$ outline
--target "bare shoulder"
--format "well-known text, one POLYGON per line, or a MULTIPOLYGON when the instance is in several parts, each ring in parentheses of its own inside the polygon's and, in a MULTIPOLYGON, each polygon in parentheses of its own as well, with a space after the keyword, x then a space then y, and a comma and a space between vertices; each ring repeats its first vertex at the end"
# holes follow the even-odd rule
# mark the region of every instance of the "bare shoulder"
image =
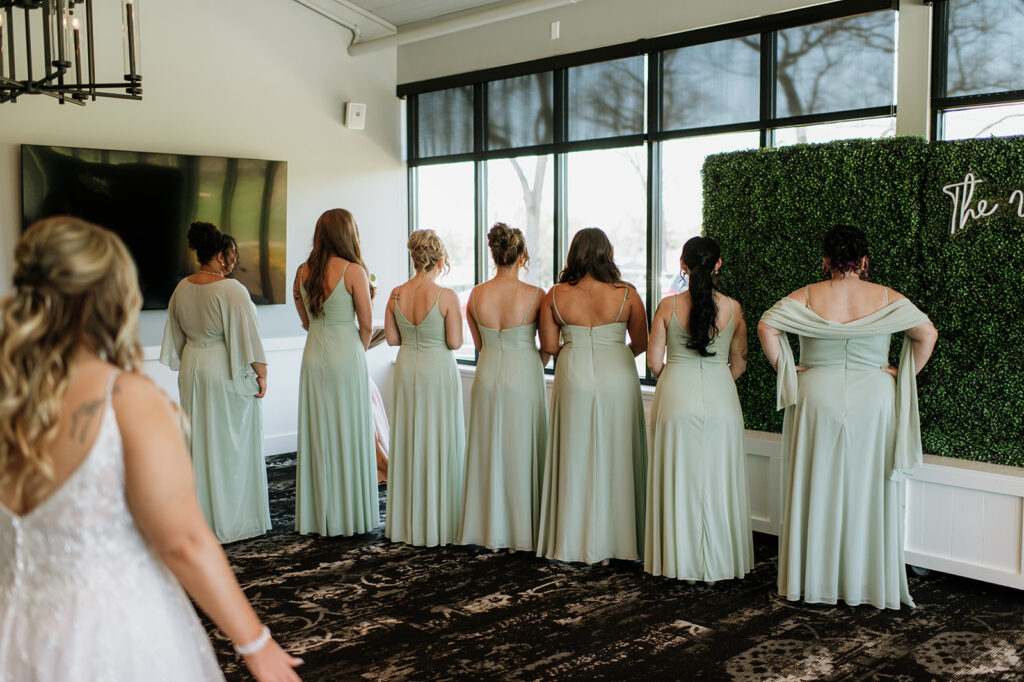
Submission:
POLYGON ((137 372, 125 371, 120 374, 115 381, 112 398, 112 403, 122 431, 131 430, 143 425, 138 421, 150 418, 159 418, 174 419, 176 410, 169 396, 149 378, 137 372))
POLYGON ((799 301, 805 301, 808 291, 810 287, 816 286, 817 283, 802 287, 790 293, 787 297, 799 301))
POLYGON ((888 300, 891 302, 907 298, 906 296, 896 290, 889 287, 885 287, 884 285, 879 285, 888 290, 888 300))
POLYGON ((442 304, 459 306, 458 296, 454 290, 450 288, 440 287, 439 300, 442 304))
POLYGON ((357 265, 356 267, 349 267, 345 272, 345 280, 351 282, 357 282, 368 281, 368 277, 365 270, 361 267, 357 265))

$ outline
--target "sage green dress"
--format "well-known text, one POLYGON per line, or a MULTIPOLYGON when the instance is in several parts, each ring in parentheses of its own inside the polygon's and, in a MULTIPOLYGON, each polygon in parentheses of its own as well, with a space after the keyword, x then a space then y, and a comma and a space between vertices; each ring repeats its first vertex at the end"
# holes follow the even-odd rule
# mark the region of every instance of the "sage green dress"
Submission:
POLYGON ((160 361, 179 373, 178 381, 180 404, 191 426, 189 442, 198 500, 205 518, 220 542, 226 543, 261 535, 271 528, 264 451, 261 399, 254 397, 259 389, 251 362, 266 363, 258 329, 255 307, 246 288, 236 280, 228 279, 200 285, 183 278, 169 300, 160 361))
POLYGON ((753 555, 745 464, 743 416, 734 381, 728 367, 729 349, 736 327, 734 303, 730 303, 732 316, 706 348, 715 355, 704 357, 686 345, 691 339, 675 313, 675 296, 667 330, 667 360, 657 384, 651 415, 644 571, 677 579, 713 581, 742 577, 752 569, 753 555))
POLYGON ((540 488, 546 439, 546 401, 544 375, 536 339, 537 323, 525 324, 525 315, 519 326, 505 329, 493 329, 477 324, 482 342, 471 393, 464 494, 464 508, 459 542, 493 548, 535 551, 540 507, 540 488))
POLYGON ((344 285, 344 276, 350 264, 343 270, 341 280, 323 303, 322 315, 315 317, 310 314, 306 289, 300 281, 300 292, 310 322, 300 370, 295 517, 295 528, 298 533, 317 533, 324 536, 349 535, 368 532, 379 526, 379 498, 376 477, 376 453, 368 374, 364 349, 355 320, 354 301, 344 285))
POLYGON ((465 436, 461 381, 453 355, 446 342, 445 322, 436 301, 424 319, 417 325, 412 324, 394 303, 394 314, 401 337, 401 344, 395 364, 391 427, 391 448, 388 477, 385 534, 390 540, 421 546, 435 546, 455 543, 458 536, 462 505, 465 436))
POLYGON ((640 560, 643 552, 647 450, 647 440, 641 394, 633 354, 625 344, 626 322, 617 322, 625 303, 627 291, 615 322, 591 327, 565 324, 555 301, 554 308, 560 322, 563 345, 557 357, 548 428, 537 555, 556 560, 595 563, 609 558, 640 560))
POLYGON ((885 372, 891 335, 927 322, 928 318, 907 299, 898 300, 867 316, 844 324, 825 320, 807 306, 787 296, 765 313, 761 320, 781 331, 796 333, 800 339, 800 364, 808 368, 798 375, 789 342, 783 337, 778 365, 777 405, 785 411, 783 430, 784 485, 783 526, 779 546, 778 592, 790 600, 835 604, 839 599, 851 605, 866 603, 879 608, 899 608, 901 602, 913 606, 907 583, 903 555, 903 479, 922 459, 912 341, 905 334, 897 379, 885 372))

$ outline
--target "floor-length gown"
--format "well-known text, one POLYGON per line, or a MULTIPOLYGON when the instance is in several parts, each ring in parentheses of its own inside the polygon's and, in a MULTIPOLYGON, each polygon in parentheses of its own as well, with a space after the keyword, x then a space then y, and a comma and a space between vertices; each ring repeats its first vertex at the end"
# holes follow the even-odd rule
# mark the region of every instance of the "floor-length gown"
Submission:
POLYGON ((471 393, 467 446, 463 520, 459 543, 534 552, 539 521, 540 491, 546 435, 546 403, 544 374, 536 339, 537 323, 525 324, 525 315, 519 326, 503 329, 494 329, 478 324, 482 343, 471 393))
POLYGON ((792 600, 832 604, 840 600, 852 605, 867 603, 879 608, 899 608, 901 603, 914 606, 908 589, 903 556, 902 480, 905 473, 922 460, 912 345, 905 336, 897 380, 886 372, 891 334, 925 323, 928 318, 904 298, 870 315, 845 324, 824 320, 805 305, 787 296, 761 318, 774 328, 799 334, 803 372, 797 374, 787 339, 782 338, 778 383, 779 407, 784 407, 783 454, 786 473, 779 555, 778 593, 792 600))
POLYGON ((123 448, 109 388, 99 431, 87 456, 66 481, 41 504, 26 514, 15 515, 0 504, 0 680, 43 682, 137 682, 223 681, 207 635, 181 586, 154 553, 132 517, 126 499, 123 448))
POLYGON ((393 541, 423 546, 447 545, 456 542, 461 514, 465 438, 461 382, 454 358, 446 342, 445 320, 436 301, 422 322, 414 326, 394 303, 393 309, 402 342, 395 364, 391 427, 391 447, 388 476, 385 535, 393 541))
MULTIPOLYGON (((561 328, 563 345, 557 357, 548 428, 537 555, 564 561, 594 563, 611 558, 641 560, 643 553, 647 442, 641 394, 633 354, 625 344, 626 322, 615 322, 591 327, 565 324, 561 328)), ((559 321, 564 322, 555 302, 554 309, 559 321)), ((625 294, 616 321, 621 314, 626 300, 625 294)))
POLYGON ((706 348, 714 355, 704 357, 686 345, 691 339, 675 314, 675 296, 667 330, 667 361, 658 381, 652 408, 646 520, 645 572, 679 579, 713 581, 745 576, 754 564, 743 441, 744 431, 743 418, 735 384, 728 367, 729 349, 735 330, 735 305, 730 303, 731 317, 706 348))
POLYGON ((160 360, 178 373, 180 403, 190 423, 191 431, 189 442, 199 503, 205 518, 220 541, 225 543, 261 535, 271 528, 264 449, 261 399, 254 397, 259 390, 252 362, 265 363, 266 359, 258 331, 255 307, 246 288, 236 280, 226 279, 201 285, 183 278, 170 298, 160 360))
POLYGON ((295 528, 298 533, 317 533, 324 536, 347 535, 369 532, 380 525, 378 492, 376 481, 376 449, 365 351, 356 324, 353 298, 343 285, 348 263, 336 287, 324 301, 321 316, 310 315, 306 288, 300 281, 300 292, 310 322, 301 364, 298 415, 298 439, 296 481, 295 528))

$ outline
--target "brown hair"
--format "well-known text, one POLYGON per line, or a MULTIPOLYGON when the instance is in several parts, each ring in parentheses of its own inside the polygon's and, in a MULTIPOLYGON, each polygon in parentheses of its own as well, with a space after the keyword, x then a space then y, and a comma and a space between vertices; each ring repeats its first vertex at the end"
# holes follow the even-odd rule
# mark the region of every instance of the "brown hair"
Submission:
POLYGON ((600 282, 615 284, 628 284, 621 279, 621 273, 614 261, 614 253, 613 248, 605 233, 597 227, 583 228, 575 234, 571 242, 566 260, 566 265, 559 275, 558 282, 574 285, 588 274, 600 282))
POLYGON ((521 256, 525 256, 524 266, 529 263, 529 255, 525 239, 521 230, 517 228, 513 228, 502 222, 496 222, 488 233, 488 243, 493 260, 498 267, 507 267, 516 263, 521 256))
POLYGON ((416 272, 429 272, 437 266, 441 272, 447 272, 450 268, 449 257, 442 241, 435 231, 431 229, 419 229, 410 234, 407 245, 416 272))
MULTIPOLYGON (((310 314, 314 317, 323 315, 324 291, 324 282, 330 257, 339 257, 356 264, 363 268, 369 279, 369 271, 362 258, 358 228, 351 212, 345 209, 335 208, 324 212, 317 221, 313 241, 313 248, 306 262, 308 273, 303 283, 307 293, 307 302, 310 314)), ((375 293, 375 286, 370 285, 371 299, 375 293)))
POLYGON ((13 489, 14 496, 31 506, 40 501, 55 476, 53 463, 44 451, 57 435, 61 402, 69 386, 72 354, 84 346, 108 362, 130 371, 141 370, 142 352, 138 337, 138 317, 142 302, 135 265, 122 241, 114 233, 76 218, 61 216, 37 221, 21 236, 15 248, 14 293, 0 305, 0 484, 13 489))

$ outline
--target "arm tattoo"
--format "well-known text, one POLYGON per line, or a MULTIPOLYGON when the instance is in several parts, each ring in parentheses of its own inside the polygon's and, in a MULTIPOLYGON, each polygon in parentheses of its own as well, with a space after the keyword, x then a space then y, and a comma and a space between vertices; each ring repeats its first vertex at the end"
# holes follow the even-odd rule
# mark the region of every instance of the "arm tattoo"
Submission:
POLYGON ((79 443, 84 444, 90 421, 95 414, 104 403, 106 399, 97 399, 80 405, 72 414, 72 419, 70 433, 72 440, 77 440, 79 443))

